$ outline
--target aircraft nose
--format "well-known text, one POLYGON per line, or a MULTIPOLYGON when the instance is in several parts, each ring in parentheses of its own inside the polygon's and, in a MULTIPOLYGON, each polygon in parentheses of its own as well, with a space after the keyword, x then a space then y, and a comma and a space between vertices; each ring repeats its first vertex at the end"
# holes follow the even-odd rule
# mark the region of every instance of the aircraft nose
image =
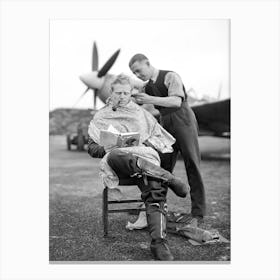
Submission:
POLYGON ((98 72, 96 71, 92 72, 86 73, 79 77, 82 82, 88 87, 92 89, 99 89, 103 86, 105 77, 100 77, 102 78, 97 77, 98 72))

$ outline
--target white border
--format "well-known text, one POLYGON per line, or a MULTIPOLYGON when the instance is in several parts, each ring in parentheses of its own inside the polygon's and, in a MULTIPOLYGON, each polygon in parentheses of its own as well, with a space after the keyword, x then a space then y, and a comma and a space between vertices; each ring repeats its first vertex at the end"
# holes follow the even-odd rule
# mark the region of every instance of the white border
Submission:
POLYGON ((152 2, 68 1, 1 1, 1 8, 1 245, 1 279, 175 279, 279 279, 279 174, 279 1, 251 1, 156 1, 152 2), (49 74, 48 72, 49 18, 81 18, 100 18, 183 18, 231 18, 231 86, 232 108, 232 168, 231 189, 232 207, 232 262, 227 265, 190 265, 53 265, 48 263, 48 127, 49 74))

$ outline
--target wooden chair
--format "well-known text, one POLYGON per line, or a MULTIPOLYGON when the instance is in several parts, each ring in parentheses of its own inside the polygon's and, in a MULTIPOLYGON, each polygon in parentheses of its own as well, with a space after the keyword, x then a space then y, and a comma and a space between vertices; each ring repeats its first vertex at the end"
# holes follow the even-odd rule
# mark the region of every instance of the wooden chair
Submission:
MULTIPOLYGON (((105 238, 108 234, 108 217, 110 213, 115 213, 126 212, 128 213, 132 211, 145 211, 145 208, 128 208, 114 209, 110 209, 109 206, 111 204, 118 204, 144 202, 140 199, 123 200, 117 201, 108 200, 108 187, 106 186, 103 191, 103 224, 104 236, 105 238)), ((119 185, 120 186, 137 186, 137 180, 139 180, 140 179, 129 178, 127 179, 121 179, 119 185)))

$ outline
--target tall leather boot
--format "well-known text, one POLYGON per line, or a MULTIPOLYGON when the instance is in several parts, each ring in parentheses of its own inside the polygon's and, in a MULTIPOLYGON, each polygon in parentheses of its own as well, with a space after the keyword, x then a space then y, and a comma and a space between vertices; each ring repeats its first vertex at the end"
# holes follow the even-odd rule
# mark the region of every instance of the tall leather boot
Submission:
POLYGON ((169 261, 175 260, 168 246, 166 238, 166 217, 167 207, 166 203, 163 201, 158 203, 154 203, 146 202, 146 210, 148 226, 150 234, 152 239, 150 247, 151 251, 153 255, 156 260, 169 261))
POLYGON ((187 193, 189 192, 189 188, 188 185, 182 182, 181 179, 175 177, 173 174, 166 170, 142 158, 138 157, 137 160, 137 165, 141 170, 141 172, 149 176, 160 179, 165 182, 166 182, 167 185, 177 196, 182 197, 186 197, 187 193))
POLYGON ((189 191, 188 185, 183 183, 179 178, 177 178, 172 174, 166 170, 144 159, 135 156, 131 153, 121 151, 117 149, 112 151, 111 151, 107 159, 107 161, 110 166, 120 178, 125 177, 123 178, 130 177, 137 177, 143 175, 143 174, 151 177, 159 179, 167 184, 167 185, 177 196, 181 197, 185 197, 189 191))

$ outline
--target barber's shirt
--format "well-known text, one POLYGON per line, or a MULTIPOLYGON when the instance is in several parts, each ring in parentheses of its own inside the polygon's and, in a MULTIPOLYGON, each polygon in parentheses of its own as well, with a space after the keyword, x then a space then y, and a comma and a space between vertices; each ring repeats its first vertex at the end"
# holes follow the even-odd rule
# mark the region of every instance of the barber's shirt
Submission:
MULTIPOLYGON (((185 100, 185 94, 183 90, 183 83, 180 76, 177 73, 173 72, 168 72, 165 77, 164 82, 164 83, 168 90, 168 96, 178 96, 185 100)), ((155 82, 157 79, 159 72, 159 71, 157 68, 154 72, 152 77, 151 78, 152 82, 155 82)))

